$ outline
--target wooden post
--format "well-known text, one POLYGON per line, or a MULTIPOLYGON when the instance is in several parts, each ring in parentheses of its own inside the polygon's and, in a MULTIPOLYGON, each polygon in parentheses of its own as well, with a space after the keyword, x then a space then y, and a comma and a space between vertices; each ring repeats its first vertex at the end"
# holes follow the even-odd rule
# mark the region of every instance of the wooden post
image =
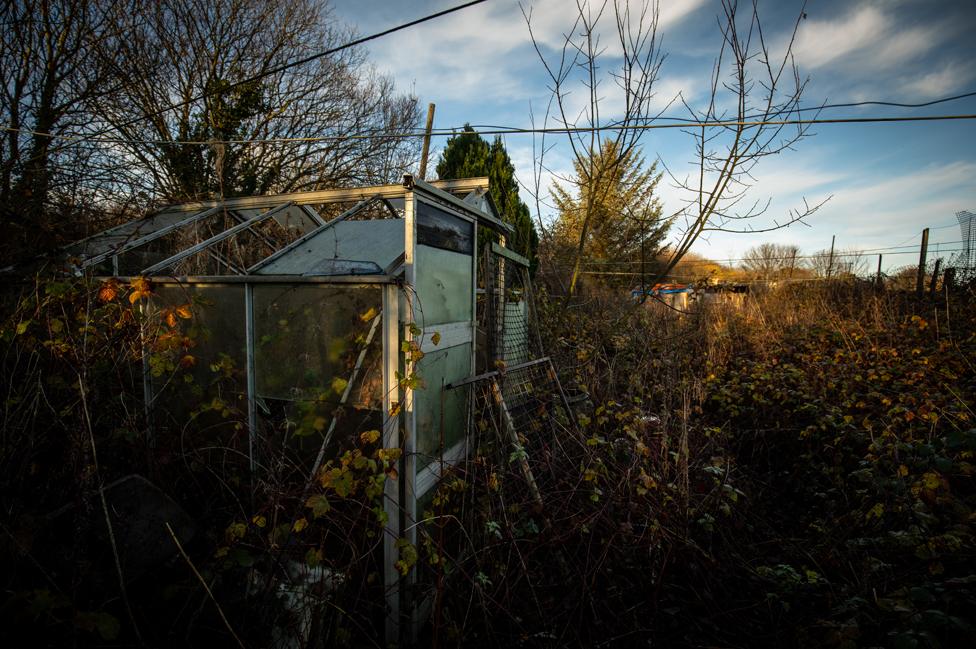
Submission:
POLYGON ((943 288, 946 292, 950 292, 953 290, 954 286, 955 275, 956 269, 951 267, 944 270, 943 284, 943 288))
POLYGON ((936 292, 936 287, 942 259, 937 257, 935 264, 930 283, 930 294, 934 296, 936 292))
POLYGON ((421 158, 419 172, 419 176, 421 180, 426 180, 426 172, 428 163, 429 149, 435 110, 435 104, 430 102, 428 109, 425 133, 423 141, 421 158))
POLYGON ((920 297, 924 290, 924 282, 926 262, 928 242, 929 232, 929 228, 925 228, 922 233, 922 240, 920 248, 920 253, 916 283, 916 294, 920 297))
POLYGON ((835 245, 835 241, 836 235, 832 235, 832 241, 829 255, 828 266, 826 274, 827 279, 830 279, 833 270, 833 266, 835 245))
POLYGON ((882 272, 882 254, 878 254, 878 262, 876 278, 876 284, 879 289, 883 287, 882 272))

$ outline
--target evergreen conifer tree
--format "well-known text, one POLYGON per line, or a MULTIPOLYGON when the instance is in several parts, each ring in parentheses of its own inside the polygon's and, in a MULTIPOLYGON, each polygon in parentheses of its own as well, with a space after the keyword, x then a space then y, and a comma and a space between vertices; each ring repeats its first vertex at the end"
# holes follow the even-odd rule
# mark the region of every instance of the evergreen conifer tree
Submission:
POLYGON ((500 136, 490 144, 466 124, 462 133, 449 139, 442 153, 436 169, 439 179, 453 179, 485 176, 489 178, 490 194, 503 220, 516 229, 507 242, 508 247, 529 259, 534 270, 537 264, 538 237, 527 206, 521 199, 513 165, 500 136))

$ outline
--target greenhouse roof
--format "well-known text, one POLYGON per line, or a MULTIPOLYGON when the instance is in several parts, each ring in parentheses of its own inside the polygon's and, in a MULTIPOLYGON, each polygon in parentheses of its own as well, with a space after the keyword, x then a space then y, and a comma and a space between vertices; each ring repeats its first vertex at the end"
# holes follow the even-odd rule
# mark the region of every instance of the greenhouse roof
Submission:
POLYGON ((244 197, 169 205, 144 218, 127 222, 66 247, 65 251, 75 270, 122 276, 240 276, 271 275, 300 277, 390 275, 402 262, 406 234, 403 227, 406 198, 415 194, 435 208, 433 236, 443 238, 448 246, 453 235, 450 214, 459 214, 506 236, 513 228, 499 219, 488 192, 488 178, 479 178, 426 182, 406 175, 400 184, 244 197))

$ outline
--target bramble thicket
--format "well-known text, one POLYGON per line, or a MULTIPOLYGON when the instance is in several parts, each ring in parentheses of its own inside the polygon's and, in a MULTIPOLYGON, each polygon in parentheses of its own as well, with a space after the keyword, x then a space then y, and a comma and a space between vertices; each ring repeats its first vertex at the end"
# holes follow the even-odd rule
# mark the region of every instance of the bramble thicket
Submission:
MULTIPOLYGON (((925 299, 848 280, 789 286, 750 295, 741 308, 705 304, 688 314, 624 304, 616 297, 593 295, 567 318, 542 308, 544 344, 577 398, 578 435, 525 435, 515 447, 498 443, 489 417, 474 424, 480 445, 469 460, 450 472, 422 513, 426 528, 417 547, 401 542, 397 569, 434 586, 429 622, 422 637, 437 645, 628 646, 649 641, 660 646, 953 647, 971 637, 976 603, 973 472, 976 317, 971 286, 925 299), (520 469, 522 458, 531 465, 542 501, 535 499, 520 469)), ((21 291, 3 324, 4 402, 2 441, 4 635, 45 644, 108 645, 241 642, 248 647, 280 642, 282 629, 300 628, 310 646, 362 646, 377 641, 383 603, 376 550, 383 523, 382 494, 385 481, 395 480, 399 449, 381 449, 377 430, 345 441, 343 453, 323 466, 311 490, 290 479, 286 453, 269 440, 265 456, 282 460, 253 479, 241 448, 245 418, 232 400, 212 400, 189 412, 180 438, 150 440, 142 400, 142 353, 171 380, 193 381, 195 337, 218 334, 194 325, 205 303, 178 304, 143 315, 155 296, 151 281, 96 282, 43 280, 21 291), (107 507, 100 488, 135 472, 158 484, 190 516, 197 531, 179 554, 119 581, 118 564, 140 565, 133 552, 106 534, 107 507), (313 578, 319 590, 304 612, 270 575, 274 567, 313 578)), ((240 370, 216 362, 203 373, 211 388, 240 370)))

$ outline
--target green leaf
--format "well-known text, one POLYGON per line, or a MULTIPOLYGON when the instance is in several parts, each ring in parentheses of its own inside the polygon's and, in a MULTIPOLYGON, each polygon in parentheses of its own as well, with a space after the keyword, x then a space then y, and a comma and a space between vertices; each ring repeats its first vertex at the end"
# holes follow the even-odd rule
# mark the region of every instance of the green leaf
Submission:
POLYGON ((326 497, 320 493, 309 497, 306 502, 306 507, 311 509, 314 518, 319 518, 328 513, 331 509, 331 505, 326 497))
POLYGON ((120 630, 120 621, 109 613, 101 612, 83 612, 76 615, 74 621, 76 628, 90 632, 97 632, 100 637, 106 641, 111 641, 118 638, 120 630))
POLYGON ((305 557, 306 564, 311 568, 314 568, 321 564, 323 557, 322 551, 319 549, 310 549, 307 553, 305 557))

